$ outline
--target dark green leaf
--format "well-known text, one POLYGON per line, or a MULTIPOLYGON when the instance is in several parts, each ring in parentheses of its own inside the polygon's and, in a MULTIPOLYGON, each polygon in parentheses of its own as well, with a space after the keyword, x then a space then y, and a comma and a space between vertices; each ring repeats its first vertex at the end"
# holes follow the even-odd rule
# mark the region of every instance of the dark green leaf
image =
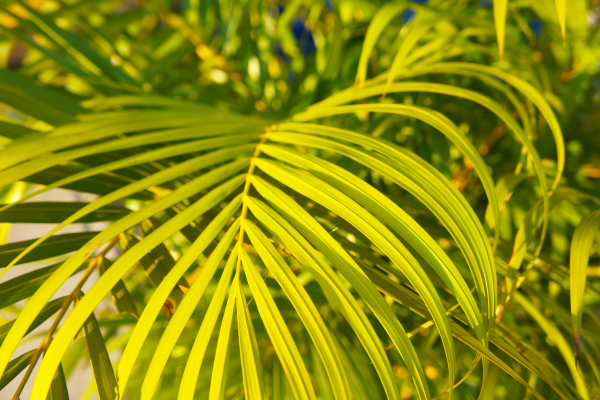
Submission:
MULTIPOLYGON (((49 318, 60 309, 66 297, 62 297, 49 302, 46 306, 40 313, 29 328, 27 333, 30 333, 32 331, 49 318)), ((1 345, 14 323, 14 320, 0 326, 0 345, 1 345)))
POLYGON ((117 393, 117 383, 114 371, 111 363, 106 345, 96 318, 93 313, 88 318, 82 328, 83 334, 85 338, 88 350, 88 354, 94 377, 96 384, 97 393, 100 400, 115 400, 117 393))
POLYGON ((7 385, 26 368, 29 364, 35 350, 32 350, 10 361, 5 371, 0 380, 0 391, 7 385))
MULTIPOLYGON (((20 260, 19 264, 42 260, 76 251, 91 239, 99 233, 97 232, 78 232, 53 236, 37 247, 20 260)), ((7 244, 0 246, 0 268, 5 267, 15 258, 30 245, 35 242, 35 239, 7 244)))
POLYGON ((51 386, 50 391, 48 395, 47 400, 69 400, 68 390, 65 375, 61 364, 58 368, 53 379, 51 386))
MULTIPOLYGON (((30 202, 15 205, 9 210, 0 213, 0 223, 60 223, 79 210, 89 204, 81 202, 30 202)), ((111 221, 119 219, 131 211, 127 208, 111 205, 106 205, 78 220, 77 222, 84 223, 104 221, 111 221)), ((5 206, 0 203, 0 207, 5 206)))
MULTIPOLYGON (((123 317, 123 313, 127 312, 132 315, 139 319, 139 315, 136 304, 124 283, 122 280, 119 280, 117 284, 110 290, 112 299, 122 319, 123 317)), ((104 256, 100 262, 99 268, 100 274, 104 274, 106 270, 110 267, 111 264, 104 256)))

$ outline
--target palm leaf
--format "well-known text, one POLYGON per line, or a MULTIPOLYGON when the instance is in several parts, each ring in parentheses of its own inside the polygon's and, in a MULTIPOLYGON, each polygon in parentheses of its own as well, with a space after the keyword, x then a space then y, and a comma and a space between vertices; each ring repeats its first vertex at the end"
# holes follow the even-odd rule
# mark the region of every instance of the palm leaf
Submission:
MULTIPOLYGON (((524 62, 528 44, 515 34, 535 8, 496 0, 490 10, 466 2, 430 4, 292 1, 266 11, 261 2, 157 2, 115 5, 82 1, 47 6, 5 0, 0 18, 2 40, 28 55, 0 70, 0 147, 0 240, 23 224, 57 224, 30 239, 0 245, 0 308, 16 317, 0 326, 0 388, 27 369, 15 397, 33 375, 32 399, 68 398, 69 377, 81 357, 88 357, 98 398, 261 398, 338 399, 474 397, 480 389, 483 397, 498 385, 523 398, 593 398, 587 385, 598 371, 596 300, 588 302, 585 290, 599 294, 587 272, 598 223, 596 191, 576 174, 596 174, 593 165, 575 171, 565 156, 579 150, 552 108, 572 116, 566 89, 559 97, 551 91, 573 78, 548 73, 546 64, 524 62), (55 320, 36 350, 15 357, 27 335, 55 314, 55 320), (95 194, 90 201, 48 202, 37 196, 51 196, 55 188, 95 194), (572 358, 563 332, 573 329, 576 359, 572 358), (571 317, 565 305, 563 289, 570 279, 571 317), (52 301, 59 288, 71 287, 69 296, 52 301), (501 63, 495 64, 494 26, 501 63), (115 373, 110 356, 122 351, 115 373), (560 264, 571 245, 570 267, 560 264), (585 361, 578 359, 580 345, 587 347, 585 361), (92 233, 84 224, 102 222, 92 233), (87 343, 72 341, 83 332, 87 343), (87 232, 62 233, 83 226, 87 232)), ((566 35, 566 2, 555 1, 562 37, 566 35)), ((569 72, 583 74, 585 65, 569 72)))

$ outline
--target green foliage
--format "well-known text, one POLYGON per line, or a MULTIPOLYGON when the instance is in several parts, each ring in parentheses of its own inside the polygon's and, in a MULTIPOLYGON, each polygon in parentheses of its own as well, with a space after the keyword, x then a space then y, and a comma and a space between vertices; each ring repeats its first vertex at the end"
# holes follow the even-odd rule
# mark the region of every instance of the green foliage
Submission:
POLYGON ((600 185, 599 6, 596 1, 374 1, 231 1, 0 0, 0 391, 1 397, 18 399, 29 380, 32 399, 67 399, 77 383, 71 379, 77 367, 90 370, 89 390, 81 398, 117 399, 438 399, 592 399, 600 397, 600 259, 600 185), (94 200, 63 203, 38 200, 38 196, 57 187, 89 195, 94 200), (7 243, 11 230, 32 229, 29 224, 53 224, 34 240, 7 243), (60 230, 100 221, 103 227, 72 234, 60 230), (22 351, 27 342, 35 343, 34 350, 22 351), (68 295, 54 299, 61 287, 68 295))

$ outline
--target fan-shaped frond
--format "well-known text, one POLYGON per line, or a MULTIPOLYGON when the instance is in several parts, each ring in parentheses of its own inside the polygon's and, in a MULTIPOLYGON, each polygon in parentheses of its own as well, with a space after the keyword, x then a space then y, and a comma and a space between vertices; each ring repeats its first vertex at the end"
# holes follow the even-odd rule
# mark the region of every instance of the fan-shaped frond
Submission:
MULTIPOLYGON (((539 69, 484 65, 478 58, 499 56, 519 63, 506 23, 525 6, 496 0, 488 18, 480 18, 468 5, 385 3, 380 6, 292 1, 265 11, 262 2, 150 2, 146 8, 124 2, 118 7, 66 1, 50 11, 31 3, 5 1, 1 23, 4 36, 25 46, 36 58, 25 63, 26 71, 0 70, 0 100, 25 122, 0 121, 0 268, 0 309, 17 310, 15 319, 0 326, 0 390, 24 371, 16 397, 34 374, 31 399, 68 398, 67 380, 83 353, 88 355, 98 398, 263 399, 434 399, 472 392, 465 381, 484 396, 493 391, 498 380, 509 377, 519 398, 594 398, 591 377, 600 378, 598 317, 589 310, 590 322, 582 325, 586 292, 600 296, 585 276, 599 223, 596 191, 569 188, 568 145, 555 110, 564 107, 551 93, 539 69), (54 224, 34 239, 5 244, 8 224, 54 224), (89 200, 64 203, 42 200, 56 188, 94 195, 89 200), (51 316, 56 316, 36 349, 20 354, 21 345, 51 316), (544 245, 562 246, 575 225, 568 269, 544 245), (114 13, 107 23, 94 25, 82 16, 88 10, 114 13), (571 313, 556 299, 566 281, 570 281, 571 313), (495 32, 499 49, 482 46, 474 37, 494 40, 495 32), (575 342, 575 359, 564 335, 571 326, 575 342), (46 261, 43 267, 18 274, 28 263, 46 261), (66 231, 79 225, 100 223, 83 232, 66 231), (351 73, 342 64, 342 54, 351 55, 351 73), (311 52, 316 66, 304 69, 311 52), (532 272, 547 276, 542 285, 532 272), (48 68, 57 74, 44 82, 48 68), (13 306, 28 298, 22 309, 13 306)), ((562 37, 566 34, 566 2, 555 1, 562 37)))

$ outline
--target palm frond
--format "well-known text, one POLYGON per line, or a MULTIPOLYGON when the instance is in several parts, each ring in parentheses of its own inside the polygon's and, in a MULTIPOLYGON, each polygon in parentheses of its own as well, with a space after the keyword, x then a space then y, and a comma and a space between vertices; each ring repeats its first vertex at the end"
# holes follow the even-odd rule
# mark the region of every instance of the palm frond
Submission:
MULTIPOLYGON (((525 60, 533 43, 523 15, 536 15, 535 7, 495 0, 492 9, 466 2, 327 3, 291 1, 267 7, 261 2, 100 2, 3 2, 1 39, 28 52, 16 67, 0 68, 0 101, 6 105, 0 126, 0 279, 0 309, 16 316, 0 326, 0 391, 13 381, 19 385, 9 396, 20 396, 31 375, 31 399, 68 398, 73 368, 86 353, 99 399, 131 398, 286 399, 470 398, 502 388, 521 398, 594 398, 600 379, 597 280, 587 277, 598 224, 598 190, 580 177, 584 170, 566 157, 575 153, 567 94, 551 93, 558 81, 566 93, 577 73, 592 81, 587 64, 565 77, 548 77, 550 66, 525 60), (8 232, 22 224, 54 224, 33 239, 4 243, 8 232), (95 195, 90 201, 56 202, 41 200, 56 188, 95 195), (15 357, 36 328, 55 317, 36 349, 15 357), (62 230, 100 221, 103 227, 75 233, 62 230), (573 332, 575 358, 566 337, 573 332), (66 287, 68 296, 55 299, 56 292, 66 287)), ((573 43, 597 46, 588 30, 567 35, 566 2, 555 1, 561 38, 581 63, 591 56, 573 43)))

